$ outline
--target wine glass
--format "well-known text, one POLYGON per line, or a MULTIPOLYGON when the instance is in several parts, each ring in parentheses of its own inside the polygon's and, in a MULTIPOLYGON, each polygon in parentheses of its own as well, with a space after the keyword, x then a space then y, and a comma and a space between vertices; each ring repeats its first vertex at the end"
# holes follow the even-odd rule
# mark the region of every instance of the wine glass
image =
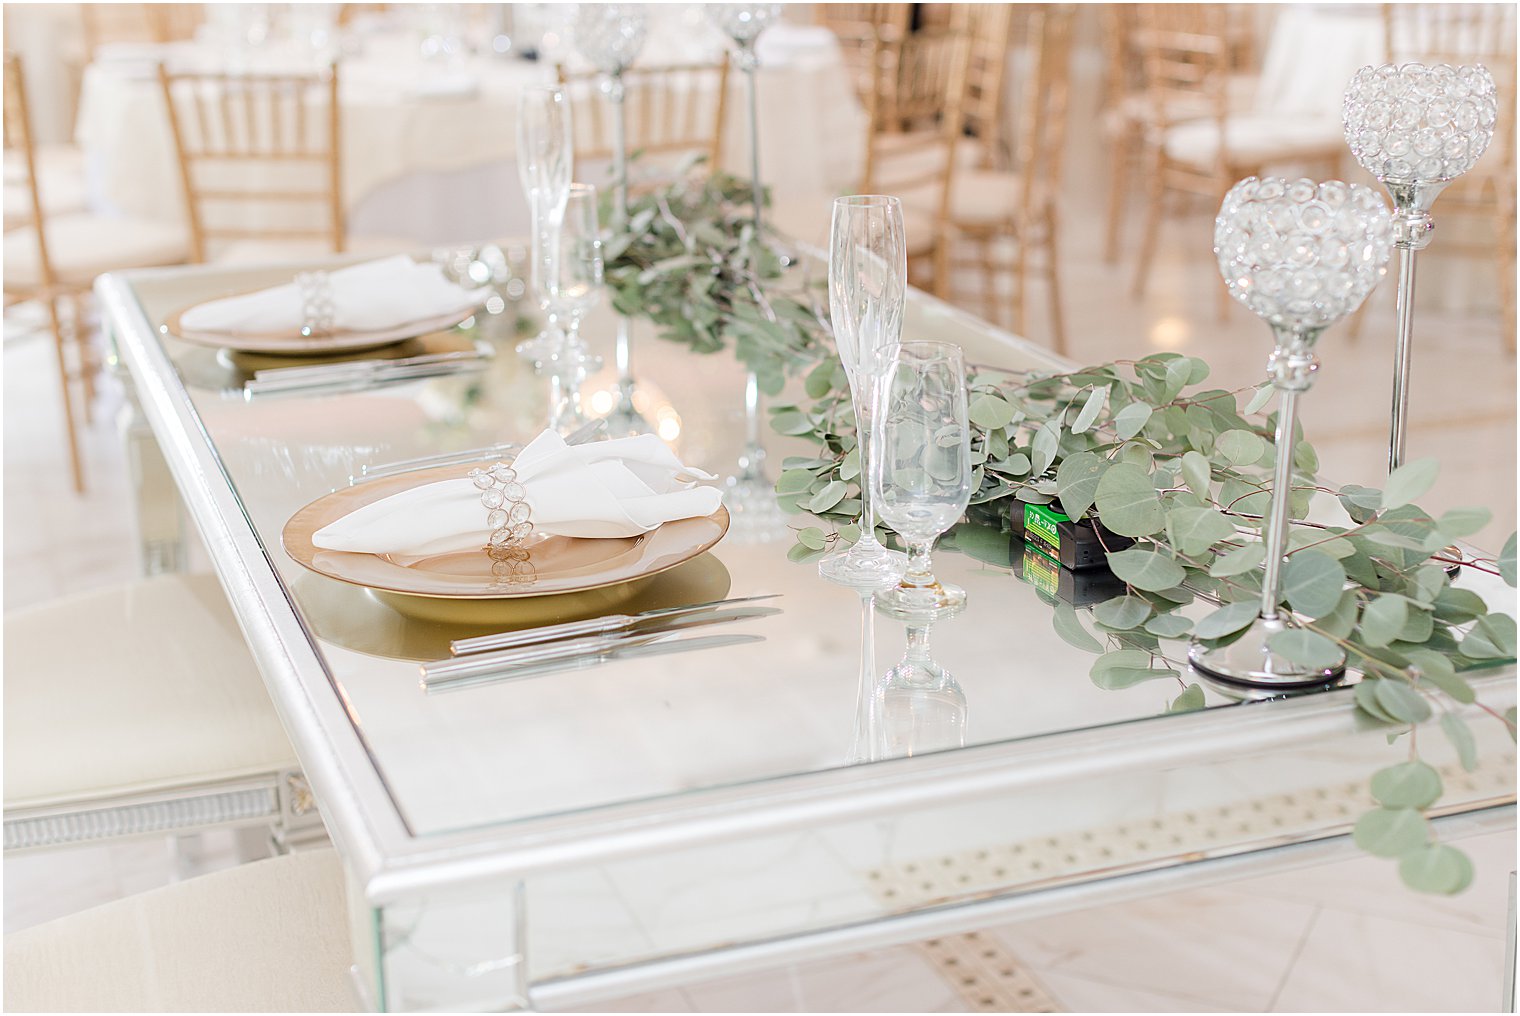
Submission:
POLYGON ((520 179, 530 207, 532 230, 531 284, 546 315, 546 326, 536 337, 517 346, 519 355, 536 362, 549 356, 557 349, 561 338, 558 323, 549 303, 549 281, 553 276, 554 237, 561 226, 572 179, 573 141, 570 102, 564 90, 556 86, 541 86, 524 89, 519 103, 517 160, 520 179))
POLYGON ((1271 326, 1277 346, 1268 363, 1268 375, 1279 392, 1272 497, 1264 531, 1265 556, 1260 615, 1240 637, 1227 645, 1210 647, 1194 641, 1188 655, 1195 670, 1228 686, 1272 689, 1283 693, 1321 687, 1337 680, 1344 670, 1344 658, 1327 666, 1304 665, 1274 650, 1275 639, 1289 628, 1279 606, 1294 458, 1292 452, 1299 394, 1307 390, 1319 365, 1312 348, 1325 329, 1356 309, 1385 273, 1395 233, 1387 204, 1371 188, 1339 182, 1250 177, 1237 183, 1227 194, 1216 219, 1214 249, 1228 291, 1271 326))
POLYGON ((581 406, 579 388, 586 374, 600 366, 600 359, 589 354, 579 335, 581 321, 598 303, 603 279, 603 241, 599 230, 597 188, 585 183, 571 183, 559 231, 553 240, 557 245, 548 287, 551 312, 563 328, 563 339, 539 366, 551 378, 550 428, 566 434, 588 422, 581 406))
POLYGON ((907 566, 898 585, 877 597, 885 609, 929 615, 955 610, 965 604, 965 590, 936 580, 930 565, 933 543, 964 514, 972 493, 972 468, 964 360, 959 346, 938 342, 906 342, 901 345, 895 367, 882 387, 884 400, 880 408, 877 463, 871 477, 878 511, 885 522, 902 537, 909 550, 907 566))
POLYGON ((836 346, 848 378, 855 417, 861 472, 860 536, 853 546, 825 557, 819 564, 820 574, 828 580, 859 588, 881 588, 896 582, 906 565, 902 554, 887 549, 876 539, 871 476, 875 467, 873 436, 883 379, 895 360, 900 341, 907 278, 906 249, 901 203, 895 196, 853 195, 834 200, 831 227, 829 281, 831 320, 836 346))

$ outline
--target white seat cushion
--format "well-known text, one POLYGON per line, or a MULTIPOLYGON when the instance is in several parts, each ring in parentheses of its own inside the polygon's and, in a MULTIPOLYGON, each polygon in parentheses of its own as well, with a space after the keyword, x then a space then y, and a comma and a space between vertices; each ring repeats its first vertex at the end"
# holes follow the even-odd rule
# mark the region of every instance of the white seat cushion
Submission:
MULTIPOLYGON (((174 264, 184 261, 189 249, 183 226, 146 220, 109 218, 85 213, 75 213, 50 218, 45 224, 50 256, 57 282, 74 287, 87 287, 98 274, 113 270, 174 264)), ((5 291, 34 288, 41 283, 39 254, 34 224, 7 232, 4 237, 5 291)))
POLYGON ((262 860, 157 889, 4 936, 4 1004, 7 1011, 208 1012, 213 1011, 356 1012, 347 972, 351 959, 342 869, 335 851, 322 849, 262 860))
MULTIPOLYGON (((803 199, 779 200, 769 212, 769 224, 780 233, 802 243, 810 245, 827 252, 831 225, 833 195, 819 195, 803 199)), ((934 239, 934 210, 910 202, 911 195, 903 195, 905 237, 910 257, 917 257, 932 251, 934 239)))
MULTIPOLYGON (((1236 164, 1259 165, 1305 157, 1320 157, 1338 153, 1345 148, 1342 126, 1338 120, 1264 114, 1243 114, 1227 118, 1225 122, 1226 151, 1231 161, 1236 164)), ((1168 158, 1187 164, 1201 166, 1213 163, 1221 135, 1215 120, 1199 120, 1177 125, 1168 131, 1163 141, 1168 158)))
MULTIPOLYGON (((82 155, 76 147, 59 145, 40 148, 34 155, 43 214, 48 217, 82 211, 87 208, 87 188, 82 155)), ((24 159, 18 151, 6 153, 4 168, 4 229, 9 230, 32 221, 33 215, 24 159)))
POLYGON ((71 598, 7 615, 4 624, 4 808, 69 804, 122 794, 190 786, 216 780, 274 772, 298 764, 215 576, 163 576, 123 587, 71 598))

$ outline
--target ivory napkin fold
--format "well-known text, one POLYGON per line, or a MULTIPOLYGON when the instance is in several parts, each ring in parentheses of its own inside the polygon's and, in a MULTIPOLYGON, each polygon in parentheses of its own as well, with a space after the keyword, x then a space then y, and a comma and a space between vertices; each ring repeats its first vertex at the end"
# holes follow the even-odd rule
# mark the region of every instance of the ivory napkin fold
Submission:
MULTIPOLYGON (((721 491, 696 483, 715 479, 712 475, 682 464, 655 434, 569 446, 558 433, 546 430, 525 447, 512 464, 524 489, 535 533, 581 538, 614 538, 638 536, 671 521, 710 515, 720 506, 721 491)), ((479 489, 464 475, 403 491, 362 507, 314 533, 315 546, 330 550, 417 557, 483 548, 490 533, 479 489)))
MULTIPOLYGON (((405 326, 409 323, 466 311, 481 304, 488 294, 486 289, 468 290, 446 279, 441 264, 415 262, 404 253, 328 272, 333 310, 334 331, 378 331, 405 326)), ((299 286, 293 281, 269 289, 201 304, 184 313, 180 322, 186 330, 251 335, 297 335, 305 322, 303 299, 299 286)))

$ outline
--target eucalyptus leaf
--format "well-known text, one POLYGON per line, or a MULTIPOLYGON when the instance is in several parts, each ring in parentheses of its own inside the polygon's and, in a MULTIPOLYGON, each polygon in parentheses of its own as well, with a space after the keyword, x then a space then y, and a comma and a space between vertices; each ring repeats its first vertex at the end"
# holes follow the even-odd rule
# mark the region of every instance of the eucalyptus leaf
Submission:
POLYGON ((1088 632, 1081 622, 1073 606, 1066 601, 1058 601, 1053 612, 1053 626, 1058 635, 1069 644, 1079 649, 1091 652, 1103 652, 1103 645, 1088 632))
POLYGON ((1260 412, 1276 393, 1275 387, 1269 384, 1265 384, 1258 388, 1247 403, 1243 411, 1244 415, 1252 415, 1260 412))
POLYGON ((1056 478, 1057 494, 1068 517, 1075 519, 1083 517, 1094 503, 1100 479, 1109 468, 1108 462, 1100 456, 1091 452, 1079 452, 1065 458, 1058 469, 1056 478))
POLYGON ((1439 531, 1451 538, 1466 537, 1478 532, 1492 520, 1492 513, 1489 509, 1481 507, 1457 507, 1444 512, 1437 520, 1436 524, 1439 531))
POLYGON ((1377 690, 1380 680, 1364 680, 1354 686, 1353 695, 1356 705, 1365 713, 1384 724, 1396 724, 1400 722, 1385 711, 1377 699, 1377 690))
POLYGON ((1491 613, 1479 619, 1460 643, 1460 651, 1462 655, 1471 659, 1505 659, 1514 658, 1516 654, 1516 621, 1507 615, 1491 613))
POLYGON ((1190 684, 1168 707, 1168 713, 1177 713, 1195 711, 1203 709, 1206 704, 1203 690, 1199 684, 1190 684))
POLYGON ((1265 549, 1262 543, 1250 543, 1220 555, 1215 559, 1208 572, 1211 576, 1223 578, 1242 574, 1260 566, 1265 558, 1265 549))
POLYGON ((1383 807, 1423 809, 1436 801, 1441 795, 1443 787, 1439 774, 1434 768, 1423 762, 1414 760, 1387 767, 1373 774, 1371 782, 1371 794, 1383 807))
POLYGON ((1441 714, 1440 725, 1442 730, 1457 752, 1460 764, 1465 771, 1472 772, 1476 770, 1478 763, 1476 741, 1467 723, 1455 713, 1448 712, 1441 714))
POLYGON ((1419 811, 1409 808, 1390 808, 1380 807, 1361 816, 1355 824, 1353 837, 1358 846, 1375 856, 1392 858, 1404 856, 1424 846, 1429 838, 1429 824, 1419 811))
POLYGON ((1498 559, 1497 564, 1503 581, 1512 588, 1516 587, 1517 581, 1516 553, 1517 543, 1517 533, 1512 533, 1505 543, 1498 559))
POLYGON ((1399 875, 1404 884, 1417 891, 1442 895, 1455 895, 1470 886, 1474 874, 1471 860, 1461 851, 1446 844, 1431 843, 1404 854, 1399 861, 1399 875))
POLYGON ((1259 616, 1260 610, 1258 603, 1254 601, 1242 601, 1224 606, 1198 621, 1194 628, 1194 635, 1201 639, 1215 639, 1224 637, 1246 628, 1259 616))
POLYGON ((1475 700, 1475 693, 1465 679, 1458 675, 1450 659, 1442 653, 1424 649, 1405 650, 1404 655, 1410 665, 1416 669, 1421 679, 1438 688, 1459 703, 1468 704, 1475 700))
POLYGON ((1104 525, 1117 534, 1134 537, 1150 536, 1162 529, 1166 521, 1160 500, 1148 472, 1142 467, 1129 463, 1118 463, 1106 470, 1099 479, 1095 495, 1096 506, 1104 525))
POLYGON ((1117 436, 1122 440, 1128 440, 1139 434, 1153 414, 1153 409, 1149 405, 1137 401, 1129 404, 1115 414, 1112 423, 1117 436))
POLYGON ((807 502, 805 506, 808 511, 816 514, 830 510, 843 501, 847 493, 848 489, 845 483, 839 480, 835 480, 830 482, 807 502))
POLYGON ((1231 464, 1237 466, 1256 462, 1261 456, 1266 446, 1262 438, 1253 432, 1244 430, 1231 430, 1222 434, 1216 439, 1215 452, 1231 464))
POLYGON ((1119 579, 1138 589, 1150 591, 1157 591, 1169 589, 1182 583, 1186 576, 1182 567, 1172 558, 1160 551, 1148 548, 1135 547, 1120 552, 1108 553, 1107 558, 1110 568, 1119 579))
POLYGON ((1406 463, 1390 473, 1384 487, 1381 503, 1383 509, 1395 508, 1410 504, 1429 490, 1434 483, 1439 471, 1439 461, 1433 458, 1425 458, 1406 463))
POLYGON ((1108 397, 1110 389, 1109 385, 1101 385, 1092 390, 1077 415, 1070 428, 1071 432, 1075 434, 1080 434, 1089 430, 1104 407, 1108 397))
POLYGON ((1394 594, 1384 594, 1373 599, 1363 611, 1360 627, 1361 639, 1366 645, 1377 648, 1385 647, 1395 640, 1406 623, 1409 604, 1407 598, 1394 594))
POLYGON ((1145 600, 1135 596, 1122 595, 1097 604, 1091 609, 1095 620, 1106 627, 1114 629, 1128 629, 1136 627, 1143 623, 1152 613, 1151 605, 1145 600))
POLYGON ((1180 638, 1189 634, 1193 629, 1193 622, 1181 614, 1177 613, 1162 613, 1145 623, 1145 631, 1162 638, 1180 638))
POLYGON ((1340 600, 1341 592, 1346 580, 1345 570, 1338 560, 1316 549, 1294 553, 1289 559, 1283 573, 1282 590, 1285 598, 1294 610, 1313 618, 1317 618, 1334 610, 1340 600))
POLYGON ((1419 723, 1428 719, 1431 714, 1431 708, 1424 698, 1408 684, 1394 679, 1378 679, 1374 685, 1378 703, 1386 714, 1401 722, 1419 723))
POLYGON ((1189 450, 1182 455, 1181 470, 1185 484, 1192 492, 1202 498, 1208 498, 1210 490, 1211 469, 1208 459, 1197 451, 1189 450))
POLYGON ((1235 527, 1223 514, 1212 508, 1177 507, 1167 512, 1167 525, 1173 545, 1180 553, 1191 556, 1200 555, 1220 541, 1235 535, 1235 527))
POLYGON ((807 527, 797 532, 796 537, 799 543, 813 550, 822 550, 826 544, 826 538, 823 530, 816 527, 807 527))
POLYGON ((1319 633, 1303 629, 1289 629, 1272 634, 1267 641, 1268 648, 1288 661, 1307 668, 1316 669, 1330 668, 1339 664, 1344 658, 1342 651, 1329 639, 1319 633))
POLYGON ((1014 407, 1001 396, 983 393, 976 396, 970 402, 968 413, 970 421, 977 426, 987 430, 994 430, 1006 427, 1014 418, 1014 407))

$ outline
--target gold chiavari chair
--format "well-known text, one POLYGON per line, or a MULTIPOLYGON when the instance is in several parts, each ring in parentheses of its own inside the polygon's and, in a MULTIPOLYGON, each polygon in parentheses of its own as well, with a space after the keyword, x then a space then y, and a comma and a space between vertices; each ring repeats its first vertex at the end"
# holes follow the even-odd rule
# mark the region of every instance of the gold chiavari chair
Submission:
POLYGON ((238 260, 322 251, 342 252, 347 244, 344 207, 341 193, 339 79, 337 65, 307 74, 256 74, 171 71, 160 63, 158 73, 178 157, 194 260, 206 261, 212 240, 235 241, 214 253, 219 259, 238 260))
MULTIPOLYGON (((1232 9, 1222 5, 1145 5, 1138 8, 1135 42, 1142 58, 1149 106, 1144 137, 1148 158, 1148 211, 1133 288, 1136 300, 1144 295, 1165 203, 1170 196, 1200 196, 1217 203, 1235 182, 1272 164, 1310 165, 1334 175, 1345 147, 1338 130, 1298 117, 1239 112, 1231 107, 1230 60, 1239 35, 1231 28, 1232 9)), ((1218 289, 1220 316, 1226 315, 1230 299, 1222 287, 1218 289)))
MULTIPOLYGON (((914 5, 905 3, 863 3, 859 4, 817 4, 813 7, 815 23, 829 28, 838 40, 844 64, 854 84, 857 97, 863 106, 868 105, 879 80, 874 61, 880 57, 879 44, 884 41, 897 41, 907 36, 911 29, 914 5)), ((934 10, 948 5, 927 5, 924 10, 934 10)))
MULTIPOLYGON (((682 160, 698 154, 706 157, 709 170, 719 168, 728 104, 729 60, 726 56, 712 63, 630 67, 623 75, 628 152, 639 154, 639 163, 630 169, 631 187, 661 183, 682 160)), ((579 168, 588 163, 605 163, 609 182, 614 151, 613 107, 598 86, 598 77, 594 72, 568 73, 561 64, 558 70, 560 84, 568 89, 573 107, 574 155, 579 168)), ((577 176, 585 180, 591 175, 578 168, 577 176)))
POLYGON ((971 41, 964 111, 964 130, 975 139, 974 153, 977 167, 983 169, 1004 169, 1008 167, 1010 153, 1004 139, 1004 94, 1015 13, 1022 5, 988 3, 937 5, 949 7, 950 27, 967 35, 971 41))
POLYGON ((75 490, 82 492, 85 485, 76 424, 79 409, 89 421, 94 392, 94 372, 84 327, 83 298, 100 272, 116 269, 171 264, 184 260, 186 246, 182 230, 174 225, 127 219, 109 219, 82 212, 52 214, 40 191, 36 156, 21 61, 13 54, 4 55, 4 137, 6 162, 23 168, 18 186, 24 189, 27 221, 6 230, 4 237, 4 292, 6 305, 31 300, 42 302, 48 314, 62 391, 68 448, 75 490), (75 381, 83 385, 83 405, 75 407, 75 381), (65 319, 60 303, 67 300, 73 312, 65 319))
POLYGON ((981 168, 957 173, 950 206, 951 233, 956 250, 969 246, 972 258, 951 257, 952 279, 961 280, 964 270, 979 273, 983 317, 1025 332, 1027 280, 1032 254, 1038 254, 1050 303, 1051 334, 1056 352, 1066 354, 1066 340, 1058 277, 1058 200, 1069 102, 1072 11, 1064 5, 1030 5, 1019 9, 1027 58, 1021 84, 1010 169, 981 168), (998 280, 1008 278, 1010 297, 1006 304, 998 298, 998 280), (1012 242, 1012 259, 1003 258, 998 251, 1012 242))
POLYGON ((1417 61, 1427 63, 1482 63, 1494 77, 1499 95, 1499 113, 1491 146, 1475 167, 1442 192, 1436 214, 1462 218, 1458 229, 1444 230, 1433 251, 1493 258, 1498 272, 1502 333, 1510 351, 1516 348, 1516 164, 1515 159, 1516 87, 1516 14, 1514 5, 1469 3, 1384 4, 1383 9, 1386 57, 1391 62, 1417 61))
POLYGON ((917 32, 897 41, 880 37, 873 49, 874 83, 868 108, 869 124, 861 193, 893 194, 902 198, 910 272, 914 265, 930 265, 933 292, 942 297, 948 293, 949 275, 948 252, 949 212, 959 144, 963 133, 963 114, 971 45, 964 32, 917 32))

